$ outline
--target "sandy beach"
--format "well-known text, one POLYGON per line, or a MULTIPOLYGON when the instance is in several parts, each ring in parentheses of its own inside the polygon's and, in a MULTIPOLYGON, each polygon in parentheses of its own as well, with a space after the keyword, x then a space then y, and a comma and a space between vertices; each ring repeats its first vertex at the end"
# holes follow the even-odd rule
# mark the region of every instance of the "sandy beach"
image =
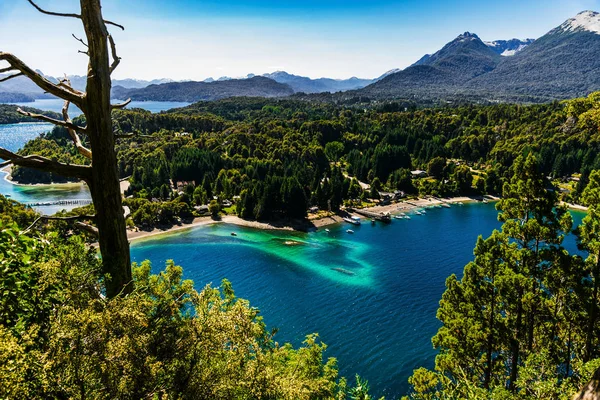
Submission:
MULTIPOLYGON (((132 231, 128 230, 128 237, 130 241, 166 234, 188 229, 215 224, 227 224, 265 230, 304 231, 318 230, 327 226, 343 222, 343 218, 340 215, 332 214, 331 215, 309 216, 308 220, 302 221, 268 222, 251 221, 242 219, 234 215, 228 215, 224 216, 219 220, 215 220, 210 217, 201 217, 195 218, 190 224, 175 225, 169 228, 165 229, 156 228, 151 231, 132 231)), ((397 214, 419 208, 446 203, 450 204, 477 201, 477 199, 468 197, 454 197, 441 199, 433 198, 409 200, 403 201, 382 206, 376 206, 368 208, 370 212, 397 214)))

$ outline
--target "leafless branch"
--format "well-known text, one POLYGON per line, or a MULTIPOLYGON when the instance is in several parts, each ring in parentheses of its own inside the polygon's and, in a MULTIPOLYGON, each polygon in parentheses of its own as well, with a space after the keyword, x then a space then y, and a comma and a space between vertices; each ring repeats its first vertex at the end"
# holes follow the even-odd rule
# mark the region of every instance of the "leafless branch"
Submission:
POLYGON ((68 221, 77 221, 83 219, 88 220, 93 219, 97 216, 93 215, 88 215, 66 216, 54 216, 42 215, 34 220, 32 224, 28 226, 25 230, 20 233, 25 234, 29 232, 38 222, 43 221, 51 220, 68 221))
MULTIPOLYGON (((61 13, 53 12, 45 10, 40 7, 32 0, 28 0, 29 3, 40 12, 47 15, 63 17, 75 18, 80 19, 82 18, 80 14, 70 13, 61 13)), ((107 20, 103 20, 105 24, 112 25, 118 27, 123 30, 126 29, 121 25, 107 20)))
POLYGON ((18 107, 17 112, 25 116, 37 119, 70 129, 83 134, 87 134, 86 128, 80 127, 76 125, 69 121, 62 121, 40 114, 33 113, 24 111, 18 107))
POLYGON ((66 17, 76 18, 81 19, 81 17, 79 14, 69 13, 61 13, 53 12, 45 10, 40 7, 34 2, 32 0, 28 0, 29 3, 41 13, 53 16, 66 17))
POLYGON ((87 48, 89 47, 87 43, 85 43, 82 39, 78 38, 75 34, 72 34, 72 36, 73 38, 81 43, 87 48))
POLYGON ((63 99, 68 100, 75 104, 81 108, 84 96, 71 89, 71 90, 65 88, 59 85, 53 83, 40 74, 36 72, 15 56, 9 53, 0 52, 0 61, 6 61, 14 69, 19 71, 29 78, 38 86, 45 91, 63 99))
POLYGON ((56 161, 38 155, 22 156, 0 147, 0 159, 8 160, 0 164, 0 168, 10 164, 37 169, 67 177, 73 177, 87 181, 91 180, 91 167, 77 164, 67 164, 56 161))
POLYGON ((76 221, 74 225, 75 227, 88 233, 96 238, 100 237, 99 236, 99 233, 98 228, 80 221, 76 221))
MULTIPOLYGON (((92 158, 92 152, 82 144, 81 140, 77 133, 76 129, 70 128, 68 126, 67 130, 75 146, 79 152, 81 154, 85 157, 91 160, 92 158)), ((69 100, 65 101, 62 109, 62 113, 64 122, 70 125, 75 126, 72 122, 69 116, 68 111, 70 104, 69 100)), ((70 85, 70 81, 65 77, 66 84, 70 85)))
POLYGON ((22 73, 18 73, 0 79, 0 82, 4 82, 17 77, 25 75, 22 73))
POLYGON ((0 73, 4 73, 8 72, 13 71, 16 69, 14 68, 11 66, 12 67, 2 68, 0 69, 0 73))
POLYGON ((109 33, 108 38, 110 44, 113 61, 110 67, 110 72, 112 75, 112 72, 116 69, 120 62, 121 58, 117 56, 116 46, 113 37, 109 33))
POLYGON ((89 56, 89 53, 86 51, 78 50, 78 54, 84 54, 88 56, 89 56))
POLYGON ((131 103, 131 98, 130 98, 125 101, 125 102, 117 104, 113 104, 111 105, 112 109, 121 109, 125 107, 131 103))

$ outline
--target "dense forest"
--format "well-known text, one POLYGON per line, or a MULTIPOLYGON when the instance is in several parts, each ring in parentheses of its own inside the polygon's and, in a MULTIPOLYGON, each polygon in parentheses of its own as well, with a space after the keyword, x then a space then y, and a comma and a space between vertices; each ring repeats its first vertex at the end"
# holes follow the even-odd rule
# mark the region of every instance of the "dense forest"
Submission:
MULTIPOLYGON (((39 120, 17 113, 17 106, 12 105, 8 104, 0 104, 0 124, 10 124, 24 122, 39 122, 39 120)), ((46 111, 45 112, 34 108, 28 107, 21 107, 22 110, 28 112, 42 114, 54 118, 59 118, 59 114, 54 112, 46 111)))
POLYGON ((475 259, 465 266, 461 279, 455 275, 448 277, 437 315, 442 324, 432 341, 438 352, 434 370, 417 369, 409 380, 413 388, 410 399, 571 399, 600 366, 600 317, 599 312, 600 246, 600 171, 593 171, 581 201, 590 208, 576 232, 579 248, 588 256, 571 255, 562 246, 563 237, 572 231, 572 219, 567 210, 559 205, 556 192, 548 190, 547 179, 541 171, 541 162, 530 154, 516 159, 512 168, 512 178, 504 184, 502 199, 496 204, 503 227, 486 238, 479 237, 474 251, 475 259))
POLYGON ((32 228, 37 213, 0 195, 0 293, 0 399, 61 399, 70 398, 93 399, 245 399, 252 398, 273 399, 332 399, 365 398, 367 387, 359 384, 354 387, 338 376, 336 359, 322 359, 326 346, 318 341, 317 335, 308 335, 301 348, 275 342, 274 331, 267 330, 258 310, 236 296, 230 283, 224 280, 218 288, 208 285, 197 291, 191 281, 182 279, 182 268, 168 261, 163 271, 153 276, 149 262, 133 265, 134 289, 128 296, 105 297, 105 282, 95 248, 89 246, 84 235, 72 230, 67 221, 50 221, 32 228))
MULTIPOLYGON (((437 315, 442 324, 432 343, 439 351, 434 370, 418 369, 410 379, 412 399, 502 399, 571 398, 600 366, 599 268, 600 180, 598 150, 600 118, 600 93, 585 98, 534 106, 500 105, 429 109, 406 109, 396 104, 386 104, 377 109, 357 109, 287 100, 235 99, 200 104, 155 115, 139 109, 114 112, 120 175, 131 182, 126 201, 135 224, 150 226, 192 216, 196 205, 219 205, 222 199, 236 199, 237 212, 244 218, 303 218, 310 204, 335 210, 346 204, 370 202, 385 190, 400 190, 410 194, 497 194, 502 229, 476 243, 474 260, 466 266, 461 277, 449 276, 437 315), (571 217, 559 203, 560 197, 589 206, 588 215, 576 232, 584 257, 568 254, 561 246, 564 235, 572 231, 571 217), (577 178, 571 194, 558 190, 562 178, 577 178), (411 169, 426 169, 428 178, 413 178, 411 169), (365 191, 358 181, 370 183, 371 189, 365 191)), ((323 360, 324 345, 312 334, 300 349, 277 344, 254 308, 236 298, 229 282, 197 291, 191 282, 182 279, 182 269, 169 261, 164 272, 151 276, 149 262, 133 265, 134 287, 131 295, 103 298, 103 276, 89 238, 61 220, 31 227, 38 215, 12 201, 0 197, 0 261, 8 273, 0 275, 0 336, 0 396, 12 398, 42 397, 197 398, 285 398, 368 399, 368 385, 358 378, 355 387, 338 377, 335 359, 323 360)), ((60 127, 24 147, 69 162, 78 156, 60 127)), ((18 167, 14 173, 18 179, 44 179, 42 174, 23 175, 18 167)), ((89 214, 88 208, 70 214, 89 214)))
MULTIPOLYGON (((523 105, 464 106, 451 108, 413 109, 394 103, 384 104, 375 109, 360 109, 300 101, 240 98, 200 103, 158 114, 137 109, 114 112, 114 128, 120 137, 118 145, 119 170, 122 178, 129 178, 131 185, 127 193, 136 225, 149 226, 191 216, 192 207, 227 200, 236 202, 236 213, 248 219, 304 218, 309 207, 337 211, 344 205, 363 205, 378 199, 380 191, 401 191, 409 195, 501 195, 503 183, 510 177, 510 167, 519 155, 531 153, 539 157, 541 171, 559 184, 570 179, 578 184, 564 188, 564 200, 577 202, 591 171, 600 167, 598 126, 600 122, 599 92, 586 98, 541 105, 523 105), (415 169, 425 170, 430 178, 415 180, 410 172, 415 169), (371 189, 364 189, 360 182, 370 185, 371 189)), ((64 128, 55 128, 52 132, 28 144, 21 152, 25 154, 38 153, 67 162, 85 162, 71 144, 64 128)), ((44 173, 16 167, 13 178, 23 183, 60 181, 60 177, 51 177, 44 173)))

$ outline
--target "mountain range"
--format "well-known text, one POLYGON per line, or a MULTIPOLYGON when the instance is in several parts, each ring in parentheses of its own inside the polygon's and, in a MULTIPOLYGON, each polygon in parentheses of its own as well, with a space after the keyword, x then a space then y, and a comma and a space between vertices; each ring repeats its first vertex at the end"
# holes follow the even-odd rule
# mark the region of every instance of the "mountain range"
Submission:
POLYGON ((130 98, 134 100, 147 101, 176 101, 187 102, 210 101, 237 96, 260 97, 285 97, 293 94, 294 90, 289 86, 261 76, 256 76, 245 79, 233 79, 209 82, 174 82, 148 86, 140 89, 128 89, 121 86, 113 87, 112 97, 120 99, 130 98))
MULTIPOLYGON (((40 88, 25 77, 18 77, 8 81, 0 83, 0 103, 5 102, 26 102, 41 98, 52 98, 52 96, 44 93, 40 88)), ((120 86, 128 88, 142 88, 152 84, 160 84, 172 81, 169 79, 157 79, 149 81, 145 80, 129 79, 113 79, 113 86, 120 86)), ((72 75, 67 77, 69 78, 73 87, 79 90, 85 90, 87 76, 72 75)), ((60 80, 56 77, 46 75, 41 71, 37 70, 37 72, 52 82, 57 82, 60 80)), ((0 74, 0 78, 7 76, 9 74, 0 74)))
POLYGON ((431 56, 426 56, 410 67, 392 74, 352 94, 377 98, 396 98, 426 100, 450 100, 454 98, 479 99, 489 101, 517 101, 538 102, 582 96, 600 89, 600 34, 600 13, 585 10, 537 40, 496 42, 484 43, 477 35, 467 32, 459 36, 431 56))
MULTIPOLYGON (((279 71, 258 76, 251 74, 244 78, 236 79, 222 77, 217 80, 210 78, 202 82, 189 81, 185 82, 122 80, 113 80, 113 97, 140 100, 186 101, 213 100, 234 96, 284 97, 294 94, 303 97, 338 101, 351 98, 372 99, 399 99, 420 102, 464 100, 487 101, 541 102, 583 96, 600 89, 600 24, 600 14, 593 11, 583 11, 538 39, 482 41, 475 33, 464 32, 435 53, 425 55, 406 69, 393 69, 374 79, 353 78, 342 80, 324 78, 314 79, 279 71)), ((0 100, 22 96, 40 97, 45 95, 25 78, 17 78, 0 84, 0 100)), ((85 77, 71 77, 73 86, 80 89, 85 83, 85 77)))

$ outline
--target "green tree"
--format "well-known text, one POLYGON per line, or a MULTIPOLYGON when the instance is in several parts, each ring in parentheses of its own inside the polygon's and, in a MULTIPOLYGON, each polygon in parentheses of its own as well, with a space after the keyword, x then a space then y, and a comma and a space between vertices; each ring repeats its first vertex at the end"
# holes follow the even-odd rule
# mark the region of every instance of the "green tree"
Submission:
POLYGON ((432 176, 437 179, 443 179, 444 170, 446 166, 446 159, 442 157, 435 157, 430 160, 427 167, 427 171, 428 175, 432 176))

